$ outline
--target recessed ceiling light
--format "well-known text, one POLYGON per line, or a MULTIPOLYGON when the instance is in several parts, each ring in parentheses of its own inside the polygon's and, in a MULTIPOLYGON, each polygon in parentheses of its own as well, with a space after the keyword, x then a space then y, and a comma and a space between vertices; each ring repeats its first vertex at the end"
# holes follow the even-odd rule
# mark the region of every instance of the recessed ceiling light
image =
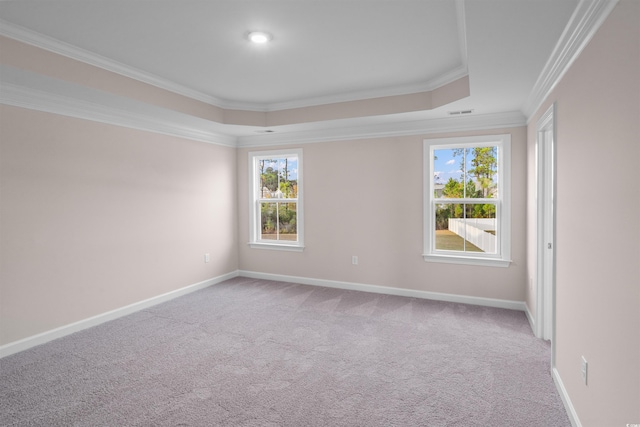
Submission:
POLYGON ((271 34, 267 33, 268 32, 257 31, 253 31, 248 34, 248 39, 252 42, 258 44, 263 44, 269 42, 272 38, 271 34))

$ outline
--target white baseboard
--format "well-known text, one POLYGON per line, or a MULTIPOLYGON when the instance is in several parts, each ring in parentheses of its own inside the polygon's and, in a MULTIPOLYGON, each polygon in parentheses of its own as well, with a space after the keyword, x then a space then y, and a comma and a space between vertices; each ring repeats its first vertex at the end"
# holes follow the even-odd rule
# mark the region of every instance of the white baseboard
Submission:
POLYGON ((525 310, 525 314, 532 330, 533 334, 537 336, 536 333, 536 323, 535 319, 531 313, 528 306, 527 306, 525 302, 524 306, 525 310))
POLYGON ((375 293, 419 298, 442 301, 509 309, 521 311, 526 311, 526 304, 522 301, 505 300, 452 294, 432 292, 390 287, 357 283, 318 279, 303 277, 264 273, 243 270, 239 270, 239 275, 244 277, 277 281, 318 286, 375 293))
POLYGON ((573 427, 583 427, 579 419, 576 411, 574 407, 564 386, 559 373, 554 366, 552 369, 552 376, 562 401, 566 410, 571 423, 573 427))
POLYGON ((194 284, 160 295, 110 311, 57 328, 29 337, 0 346, 0 358, 5 357, 10 355, 53 340, 127 315, 190 293, 222 282, 238 276, 238 270, 194 284))

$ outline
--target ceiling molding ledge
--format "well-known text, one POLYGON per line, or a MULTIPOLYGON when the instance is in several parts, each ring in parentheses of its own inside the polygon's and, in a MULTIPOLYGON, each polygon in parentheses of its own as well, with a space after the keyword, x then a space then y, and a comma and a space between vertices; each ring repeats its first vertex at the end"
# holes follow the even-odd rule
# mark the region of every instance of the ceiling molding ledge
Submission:
POLYGON ((211 128, 212 122, 173 111, 85 88, 68 89, 74 85, 64 82, 57 82, 57 87, 50 86, 53 79, 39 77, 35 80, 22 70, 19 79, 12 79, 14 73, 10 67, 2 66, 3 81, 0 90, 0 104, 61 115, 129 128, 230 147, 236 147, 236 137, 215 132, 211 128))
POLYGON ((299 132, 275 133, 238 137, 237 144, 238 148, 249 147, 260 147, 340 141, 362 139, 384 138, 404 136, 423 135, 451 132, 475 131, 526 126, 526 119, 520 111, 460 117, 455 117, 390 123, 384 124, 334 128, 329 128, 299 132))
POLYGON ((431 91, 350 101, 307 107, 296 108, 288 110, 272 111, 265 113, 267 126, 279 126, 336 120, 360 118, 432 110, 443 105, 468 97, 470 93, 469 78, 466 76, 431 91))
POLYGON ((589 42, 616 5, 619 0, 580 0, 573 14, 535 84, 530 95, 523 107, 523 113, 529 121, 532 116, 539 108, 589 42))

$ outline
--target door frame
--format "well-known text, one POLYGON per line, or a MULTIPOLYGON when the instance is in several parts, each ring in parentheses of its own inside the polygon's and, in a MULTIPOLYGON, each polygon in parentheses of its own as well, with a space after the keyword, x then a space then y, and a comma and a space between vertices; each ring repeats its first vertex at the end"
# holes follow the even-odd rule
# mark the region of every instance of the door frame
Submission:
POLYGON ((537 202, 537 235, 536 246, 537 250, 536 271, 536 337, 551 341, 552 347, 552 360, 555 359, 554 343, 555 339, 555 261, 556 245, 555 237, 556 211, 555 200, 556 188, 556 104, 554 103, 539 119, 536 126, 536 160, 537 202))

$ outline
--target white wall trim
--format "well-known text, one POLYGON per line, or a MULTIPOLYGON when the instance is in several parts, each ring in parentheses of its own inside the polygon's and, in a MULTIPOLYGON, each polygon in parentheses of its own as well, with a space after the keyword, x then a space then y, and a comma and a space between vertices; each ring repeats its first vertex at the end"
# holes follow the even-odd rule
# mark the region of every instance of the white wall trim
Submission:
POLYGON ((520 127, 526 125, 526 118, 520 111, 513 112, 453 117, 368 125, 340 127, 318 129, 296 132, 263 134, 251 136, 240 136, 237 143, 237 147, 264 147, 280 145, 296 145, 308 143, 329 142, 347 140, 420 135, 426 135, 439 133, 473 131, 520 127))
POLYGON ((537 202, 536 215, 536 267, 535 271, 536 281, 536 316, 538 322, 535 336, 552 341, 552 362, 555 355, 554 337, 555 333, 555 317, 554 313, 555 297, 555 208, 553 200, 555 199, 555 158, 556 124, 555 120, 556 110, 555 101, 538 120, 536 125, 535 152, 536 185, 535 198, 537 202), (551 249, 547 245, 551 243, 551 249))
POLYGON ((534 334, 535 336, 536 328, 536 323, 535 319, 530 311, 528 306, 525 304, 524 309, 527 319, 534 334))
POLYGON ((236 137, 226 135, 215 131, 216 123, 210 121, 120 96, 70 83, 7 66, 0 66, 3 80, 0 90, 0 103, 23 108, 51 113, 167 135, 190 139, 197 141, 232 147, 236 147, 236 137))
POLYGON ((536 82, 523 108, 523 112, 529 119, 539 108, 592 38, 618 2, 618 0, 580 0, 552 53, 536 82))
POLYGON ((555 384, 560 396, 568 415, 570 421, 573 427, 582 427, 581 423, 567 391, 564 386, 559 373, 555 367, 552 370, 552 376, 555 384))
POLYGON ((525 302, 479 297, 433 292, 383 286, 341 281, 275 274, 243 270, 239 270, 239 276, 244 277, 316 286, 383 294, 450 302, 467 304, 508 309, 521 311, 525 311, 525 302))
POLYGON ((187 294, 222 282, 238 276, 238 270, 200 282, 172 291, 141 301, 82 320, 29 337, 0 346, 0 358, 8 356, 71 334, 142 310, 187 294))

